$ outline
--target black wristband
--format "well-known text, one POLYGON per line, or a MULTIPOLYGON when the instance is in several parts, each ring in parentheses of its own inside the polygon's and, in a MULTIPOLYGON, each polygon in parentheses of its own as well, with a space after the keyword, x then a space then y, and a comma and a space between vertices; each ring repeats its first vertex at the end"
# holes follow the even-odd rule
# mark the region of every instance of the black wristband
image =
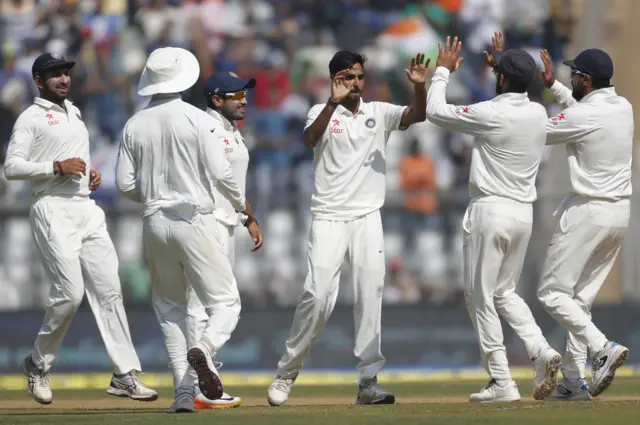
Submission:
POLYGON ((330 96, 328 99, 328 103, 334 106, 335 107, 339 106, 340 103, 338 102, 333 101, 330 96))
POLYGON ((254 218, 250 216, 247 216, 247 218, 245 222, 244 226, 248 228, 251 223, 254 222, 257 224, 258 224, 257 220, 254 218))

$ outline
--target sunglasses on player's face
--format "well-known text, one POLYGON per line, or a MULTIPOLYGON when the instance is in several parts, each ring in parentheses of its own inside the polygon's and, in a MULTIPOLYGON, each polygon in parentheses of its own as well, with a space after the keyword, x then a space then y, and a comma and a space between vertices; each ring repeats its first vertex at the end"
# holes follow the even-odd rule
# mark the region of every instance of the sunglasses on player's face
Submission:
POLYGON ((227 93, 223 94, 223 95, 226 100, 230 100, 239 101, 245 99, 247 95, 247 91, 240 91, 242 92, 231 93, 227 93))
POLYGON ((571 68, 571 74, 574 75, 589 75, 584 73, 583 73, 578 70, 574 68, 571 68))
POLYGON ((364 74, 357 74, 359 75, 353 74, 347 74, 346 76, 345 74, 344 80, 349 81, 353 80, 357 77, 359 81, 360 81, 364 80, 365 76, 364 74))

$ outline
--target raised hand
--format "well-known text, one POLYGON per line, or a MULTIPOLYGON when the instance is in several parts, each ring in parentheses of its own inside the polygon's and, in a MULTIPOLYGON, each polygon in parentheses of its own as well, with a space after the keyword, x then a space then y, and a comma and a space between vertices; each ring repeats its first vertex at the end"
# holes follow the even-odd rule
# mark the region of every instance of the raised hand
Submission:
POLYGON ((457 35, 453 40, 452 44, 450 36, 447 36, 444 48, 440 42, 438 42, 439 54, 437 60, 437 67, 443 66, 447 68, 451 72, 455 72, 458 68, 463 59, 459 54, 462 48, 462 42, 458 40, 457 35))
POLYGON ((415 58, 411 59, 410 67, 404 70, 408 79, 414 84, 424 84, 426 81, 428 73, 428 69, 431 59, 427 59, 424 63, 425 55, 422 53, 418 53, 415 58))
POLYGON ((544 70, 540 72, 544 85, 549 88, 554 84, 555 78, 552 65, 550 55, 546 49, 541 51, 540 56, 544 65, 544 70))
MULTIPOLYGON (((496 32, 492 38, 492 52, 503 51, 504 49, 504 38, 502 32, 496 32)), ((497 61, 493 58, 492 54, 490 54, 486 51, 483 52, 485 62, 487 65, 493 68, 497 67, 497 61)))
POLYGON ((343 70, 334 75, 332 79, 331 86, 331 100, 338 103, 348 96, 352 89, 355 80, 349 81, 345 80, 345 76, 351 71, 349 70, 343 70))

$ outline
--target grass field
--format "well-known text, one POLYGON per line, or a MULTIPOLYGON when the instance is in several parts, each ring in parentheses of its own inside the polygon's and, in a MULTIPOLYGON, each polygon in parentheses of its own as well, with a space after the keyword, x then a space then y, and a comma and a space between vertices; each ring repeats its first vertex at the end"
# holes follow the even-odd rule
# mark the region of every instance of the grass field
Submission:
POLYGON ((168 415, 166 411, 172 401, 172 392, 167 389, 161 391, 159 399, 152 403, 141 403, 109 396, 102 390, 54 390, 54 402, 48 406, 41 406, 34 402, 25 391, 0 391, 0 424, 81 424, 86 425, 114 423, 119 424, 161 425, 187 422, 191 425, 218 423, 223 424, 277 425, 296 424, 312 425, 389 424, 492 424, 496 423, 524 425, 552 422, 564 425, 602 423, 609 425, 638 423, 640 416, 640 377, 619 377, 605 394, 591 402, 563 403, 537 402, 531 398, 531 379, 517 381, 523 400, 519 403, 495 405, 472 405, 467 402, 468 394, 483 388, 484 381, 460 381, 393 384, 385 386, 396 394, 397 404, 392 406, 354 406, 356 385, 309 386, 303 385, 295 386, 287 405, 279 408, 267 407, 265 387, 226 387, 227 392, 244 398, 243 406, 231 410, 199 411, 194 414, 168 415))

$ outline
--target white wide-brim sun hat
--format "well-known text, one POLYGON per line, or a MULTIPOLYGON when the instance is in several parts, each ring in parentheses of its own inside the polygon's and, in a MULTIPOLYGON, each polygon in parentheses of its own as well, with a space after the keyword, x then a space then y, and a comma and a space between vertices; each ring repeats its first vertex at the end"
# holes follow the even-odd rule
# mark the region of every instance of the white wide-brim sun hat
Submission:
POLYGON ((157 94, 167 94, 183 92, 193 86, 199 77, 200 73, 200 69, 198 61, 194 54, 187 50, 181 48, 169 47, 155 49, 147 60, 138 85, 138 94, 141 96, 151 96, 157 94))

